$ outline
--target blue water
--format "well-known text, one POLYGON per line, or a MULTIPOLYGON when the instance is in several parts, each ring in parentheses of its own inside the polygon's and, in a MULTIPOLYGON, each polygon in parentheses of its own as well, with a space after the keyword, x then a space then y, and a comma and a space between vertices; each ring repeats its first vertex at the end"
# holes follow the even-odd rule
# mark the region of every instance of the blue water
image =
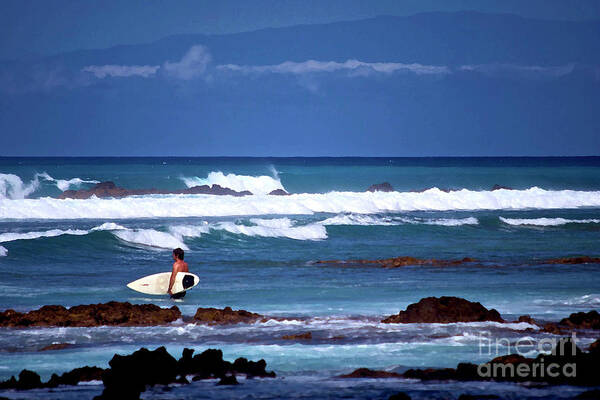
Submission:
MULTIPOLYGON (((158 388, 144 395, 148 398, 193 398, 201 392, 208 397, 276 397, 384 398, 401 389, 418 398, 453 398, 462 393, 498 393, 508 398, 540 398, 557 396, 557 392, 503 384, 423 384, 411 382, 341 381, 331 377, 361 367, 402 370, 411 367, 451 367, 462 361, 483 362, 497 355, 479 351, 483 338, 532 338, 534 344, 550 335, 523 331, 528 324, 380 324, 379 320, 426 296, 457 295, 498 310, 508 321, 526 313, 543 320, 557 320, 575 312, 600 308, 600 265, 547 265, 545 259, 579 255, 600 256, 600 158, 425 158, 421 159, 307 158, 0 158, 0 309, 32 310, 46 304, 78 305, 118 300, 171 307, 173 300, 132 292, 124 284, 142 276, 170 269, 172 246, 186 247, 186 260, 202 282, 177 305, 185 315, 192 316, 197 308, 230 306, 290 320, 224 327, 196 326, 180 321, 168 327, 132 328, 70 328, 0 329, 0 380, 7 379, 25 367, 39 372, 43 378, 84 365, 106 366, 114 353, 129 353, 142 346, 157 347, 164 344, 178 358, 183 347, 223 349, 226 358, 261 358, 283 378, 245 382, 237 388, 216 388, 213 383, 199 383, 165 392, 158 388), (125 188, 183 189, 195 183, 218 183, 236 190, 247 189, 258 194, 240 198, 200 195, 162 195, 116 199, 54 200, 64 189, 90 188, 93 183, 79 183, 74 178, 89 182, 110 180, 125 188), (405 256, 444 259, 476 258, 480 262, 467 266, 388 269, 314 264, 315 260, 378 258, 405 256), (370 184, 390 182, 396 193, 363 193, 370 184), (282 335, 312 331, 313 340, 299 343, 282 340, 282 335), (43 353, 36 351, 52 342, 73 344, 73 348, 43 353), (284 197, 267 196, 268 189, 280 186, 293 195, 284 197), (490 191, 495 183, 515 189, 490 191)), ((102 387, 82 386, 53 392, 0 393, 14 398, 92 398, 102 387)), ((578 392, 578 388, 563 388, 564 398, 578 392)), ((581 338, 583 347, 595 340, 592 334, 581 338)))

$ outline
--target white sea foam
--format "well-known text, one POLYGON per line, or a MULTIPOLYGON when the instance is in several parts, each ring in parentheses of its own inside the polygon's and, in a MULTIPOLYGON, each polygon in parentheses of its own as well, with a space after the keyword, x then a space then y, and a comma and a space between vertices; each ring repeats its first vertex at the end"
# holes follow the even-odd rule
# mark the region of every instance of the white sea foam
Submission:
POLYGON ((0 199, 24 199, 39 189, 41 180, 53 182, 61 191, 67 190, 71 187, 78 187, 83 184, 98 183, 100 181, 90 180, 84 180, 80 178, 64 179, 56 179, 44 172, 35 174, 33 179, 28 183, 24 183, 19 176, 11 174, 0 174, 0 199))
POLYGON ((318 224, 314 224, 299 226, 293 226, 292 222, 289 218, 267 219, 260 219, 256 218, 249 221, 255 225, 251 226, 229 222, 221 222, 210 228, 215 229, 221 229, 234 234, 240 234, 248 236, 273 237, 284 237, 299 240, 319 240, 327 238, 327 233, 325 227, 318 224))
POLYGON ((374 226, 379 225, 381 226, 398 225, 401 223, 393 220, 391 217, 384 217, 367 215, 355 214, 340 214, 333 217, 328 218, 318 223, 326 226, 331 225, 346 225, 369 226, 374 226))
POLYGON ((210 226, 205 222, 204 224, 199 226, 193 225, 177 225, 169 227, 169 231, 175 236, 180 238, 187 237, 199 237, 204 234, 210 233, 210 226))
POLYGON ((0 246, 0 256, 6 256, 8 254, 8 250, 2 246, 0 246))
POLYGON ((587 294, 587 295, 572 297, 564 299, 538 299, 533 301, 534 304, 550 306, 570 306, 593 307, 600 307, 600 294, 587 294))
POLYGON ((9 232, 0 234, 0 243, 13 241, 18 240, 28 240, 35 239, 43 237, 54 237, 64 235, 85 235, 90 232, 86 230, 72 229, 65 230, 55 229, 51 229, 53 230, 33 232, 15 233, 9 232))
POLYGON ((472 191, 464 189, 459 191, 445 192, 435 188, 420 193, 410 192, 332 192, 320 194, 295 194, 288 196, 271 196, 261 195, 240 197, 205 195, 168 195, 129 197, 118 199, 104 199, 92 198, 84 200, 43 198, 39 199, 0 200, 0 219, 112 219, 174 217, 266 215, 294 215, 320 212, 337 214, 342 213, 369 214, 423 210, 442 211, 457 210, 510 209, 564 209, 582 207, 600 207, 600 191, 575 191, 571 190, 551 191, 535 187, 525 190, 472 191))
POLYGON ((421 224, 430 225, 451 226, 476 225, 479 223, 477 218, 471 217, 457 219, 449 218, 430 219, 422 218, 398 217, 385 217, 368 215, 352 214, 340 214, 320 222, 323 225, 347 225, 370 226, 389 226, 405 224, 421 224))
POLYGON ((579 219, 579 220, 560 218, 549 218, 541 217, 543 218, 521 219, 516 219, 500 217, 499 218, 501 221, 507 224, 516 226, 521 225, 544 226, 558 226, 568 224, 587 224, 592 223, 596 224, 600 223, 600 219, 579 219))
POLYGON ((188 188, 200 185, 211 185, 216 184, 237 191, 249 191, 255 194, 267 194, 274 190, 279 189, 285 190, 280 181, 276 172, 274 170, 275 177, 267 176, 253 176, 230 174, 225 175, 220 171, 213 171, 208 174, 207 178, 191 177, 183 177, 181 178, 188 188))
POLYGON ((153 229, 139 229, 137 230, 116 230, 112 232, 118 238, 126 242, 139 245, 164 249, 168 249, 181 248, 188 251, 190 249, 185 245, 181 239, 169 233, 155 230, 153 229))
POLYGON ((113 222, 107 222, 105 223, 104 223, 99 226, 93 228, 89 231, 104 231, 109 230, 107 231, 114 230, 125 230, 129 228, 124 227, 113 222))
POLYGON ((36 174, 33 180, 25 185, 19 176, 12 174, 4 174, 0 173, 0 199, 21 199, 25 198, 39 188, 40 183, 39 179, 41 175, 36 174))

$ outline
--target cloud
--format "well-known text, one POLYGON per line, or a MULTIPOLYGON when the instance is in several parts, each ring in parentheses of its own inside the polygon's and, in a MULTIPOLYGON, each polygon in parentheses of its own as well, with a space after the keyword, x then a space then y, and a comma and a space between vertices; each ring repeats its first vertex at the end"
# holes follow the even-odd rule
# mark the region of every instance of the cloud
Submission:
POLYGON ((491 64, 469 65, 464 65, 458 68, 459 71, 468 72, 474 72, 479 73, 485 76, 496 78, 512 78, 535 79, 548 79, 559 78, 573 72, 576 65, 572 63, 561 66, 527 66, 511 64, 491 64))
POLYGON ((410 64, 387 62, 376 62, 370 63, 352 59, 343 62, 310 60, 299 62, 286 61, 282 63, 274 65, 257 65, 253 66, 230 64, 220 65, 216 68, 221 70, 251 74, 262 74, 269 73, 299 75, 305 74, 318 73, 348 72, 352 76, 366 76, 374 73, 385 74, 391 74, 397 72, 410 72, 420 75, 431 75, 448 74, 452 71, 446 66, 438 66, 426 65, 415 63, 410 64))
POLYGON ((187 80, 198 78, 204 74, 212 60, 212 58, 207 48, 201 45, 196 45, 191 47, 185 55, 177 62, 165 62, 162 67, 162 68, 167 75, 178 79, 187 80))
POLYGON ((142 65, 144 66, 134 65, 129 66, 123 65, 104 65, 100 66, 94 65, 83 67, 81 71, 92 73, 97 78, 102 79, 106 77, 128 77, 137 76, 147 78, 155 75, 160 66, 142 65))

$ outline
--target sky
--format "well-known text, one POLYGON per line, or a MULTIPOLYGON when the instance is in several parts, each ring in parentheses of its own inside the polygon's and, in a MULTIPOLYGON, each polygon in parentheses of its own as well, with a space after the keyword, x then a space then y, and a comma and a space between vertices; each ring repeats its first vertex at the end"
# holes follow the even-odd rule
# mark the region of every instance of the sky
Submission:
POLYGON ((74 50, 103 48, 124 44, 136 44, 154 41, 170 35, 184 33, 228 33, 248 31, 265 28, 361 19, 382 15, 404 16, 424 12, 470 10, 493 13, 511 13, 529 18, 568 20, 600 19, 600 1, 596 0, 357 0, 233 0, 226 1, 184 0, 51 0, 1 0, 0 5, 0 59, 9 59, 40 54, 45 55, 74 50))
POLYGON ((187 1, 1 0, 0 5, 0 156, 559 156, 600 155, 600 13, 600 0, 510 0, 403 0, 388 1, 324 0, 187 1))

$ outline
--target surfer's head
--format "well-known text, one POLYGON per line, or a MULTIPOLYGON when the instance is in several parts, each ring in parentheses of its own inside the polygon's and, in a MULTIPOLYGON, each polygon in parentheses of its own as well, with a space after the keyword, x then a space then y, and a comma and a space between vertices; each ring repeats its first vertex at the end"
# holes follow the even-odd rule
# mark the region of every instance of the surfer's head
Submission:
POLYGON ((179 260, 184 260, 184 252, 181 248, 177 248, 173 250, 173 256, 179 260))

